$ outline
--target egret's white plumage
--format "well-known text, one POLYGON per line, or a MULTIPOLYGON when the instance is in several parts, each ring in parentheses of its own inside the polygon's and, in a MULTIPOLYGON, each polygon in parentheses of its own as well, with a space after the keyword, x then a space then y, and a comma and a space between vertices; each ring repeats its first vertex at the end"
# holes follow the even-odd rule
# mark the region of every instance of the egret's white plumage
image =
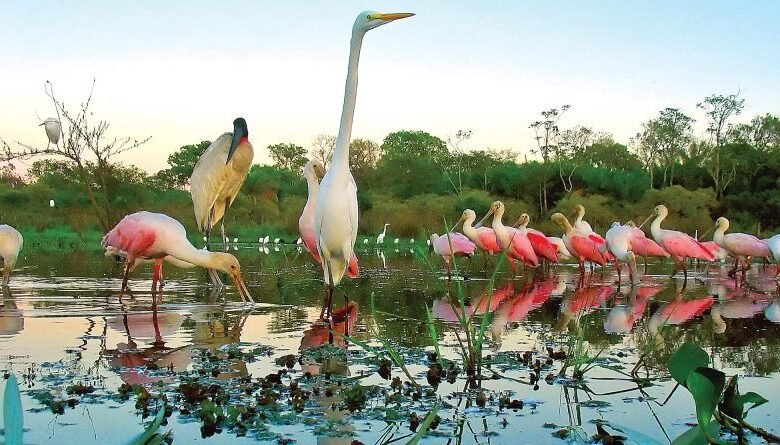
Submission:
POLYGON ((62 132, 60 122, 54 117, 47 118, 43 123, 39 124, 43 126, 46 132, 49 143, 57 145, 60 140, 62 132))
POLYGON ((358 218, 357 188, 349 166, 349 147, 355 108, 358 82, 358 64, 363 38, 367 31, 395 20, 411 16, 413 14, 382 14, 369 11, 360 13, 353 24, 342 114, 331 165, 321 182, 320 193, 315 209, 315 232, 317 247, 323 262, 324 279, 328 286, 327 297, 329 310, 332 302, 332 289, 343 277, 347 270, 348 262, 352 255, 357 235, 358 218))
MULTIPOLYGON (((227 208, 231 205, 248 173, 253 161, 253 149, 251 144, 248 140, 248 131, 244 118, 237 118, 234 122, 234 132, 223 134, 214 141, 200 157, 194 169, 190 179, 191 192, 196 220, 199 229, 209 236, 212 228, 222 220, 227 208)), ((223 241, 226 241, 222 222, 223 241)))
POLYGON ((384 239, 386 235, 387 228, 390 224, 389 223, 385 223, 383 229, 383 231, 377 236, 376 240, 376 244, 380 245, 384 243, 384 239))
POLYGON ((3 272, 2 285, 7 286, 9 281, 11 272, 15 266, 19 253, 23 245, 23 237, 16 229, 8 225, 0 225, 0 260, 3 264, 3 272))

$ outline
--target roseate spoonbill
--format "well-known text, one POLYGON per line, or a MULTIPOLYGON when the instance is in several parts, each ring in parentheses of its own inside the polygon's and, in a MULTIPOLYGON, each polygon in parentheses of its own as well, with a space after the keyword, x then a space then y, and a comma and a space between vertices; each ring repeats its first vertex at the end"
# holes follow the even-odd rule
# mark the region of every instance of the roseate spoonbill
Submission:
POLYGON ((686 258, 696 258, 708 261, 714 261, 715 258, 709 250, 698 241, 690 236, 682 232, 661 228, 661 223, 668 215, 668 209, 663 205, 657 205, 654 209, 654 213, 645 220, 640 227, 649 220, 655 217, 651 225, 651 234, 654 239, 663 249, 667 251, 674 260, 674 267, 672 277, 676 274, 678 267, 682 267, 686 281, 687 275, 686 258))
POLYGON ((515 270, 513 260, 520 261, 527 266, 534 267, 538 266, 539 261, 527 236, 513 228, 504 226, 502 222, 502 218, 505 211, 505 205, 500 201, 495 201, 491 206, 488 212, 476 226, 480 226, 488 217, 492 216, 492 227, 501 250, 506 253, 513 271, 515 270))
POLYGON ((385 236, 386 236, 387 227, 391 225, 389 223, 385 223, 383 229, 383 230, 376 238, 376 244, 379 245, 383 245, 385 236))
MULTIPOLYGON (((319 183, 318 179, 325 175, 325 170, 321 163, 317 161, 309 161, 304 167, 304 177, 306 178, 308 190, 308 197, 302 213, 299 219, 299 230, 304 248, 309 252, 317 263, 323 263, 317 249, 316 240, 314 229, 314 212, 319 192, 319 183)), ((359 267, 357 258, 354 252, 353 253, 348 266, 347 275, 351 278, 356 278, 359 274, 359 267)))
POLYGON ((644 267, 644 274, 647 274, 647 257, 661 257, 668 258, 670 255, 659 245, 654 241, 646 237, 645 233, 640 229, 638 229, 633 221, 629 220, 625 225, 633 229, 631 240, 632 249, 635 255, 643 257, 644 267))
POLYGON ((492 228, 484 227, 474 228, 473 224, 476 219, 476 213, 470 209, 466 209, 459 220, 454 227, 461 223, 463 224, 462 233, 466 236, 483 252, 483 256, 485 263, 485 270, 487 267, 487 260, 488 254, 493 260, 493 254, 502 252, 498 244, 495 233, 492 228))
POLYGON ((715 230, 713 234, 713 241, 721 247, 728 251, 730 255, 735 256, 735 264, 733 269, 728 272, 729 276, 734 276, 739 266, 740 260, 742 263, 742 278, 744 282, 746 272, 750 266, 751 257, 768 257, 773 255, 766 242, 752 235, 741 233, 734 233, 724 234, 729 226, 729 221, 724 217, 719 217, 715 223, 715 230))
POLYGON ((780 234, 764 240, 767 244, 771 252, 773 257, 777 263, 776 276, 780 274, 780 234))
POLYGON ((200 230, 206 234, 208 248, 212 228, 222 220, 221 232, 224 248, 228 241, 225 233, 224 222, 224 216, 228 207, 230 207, 247 175, 252 164, 254 151, 248 139, 248 130, 246 121, 240 117, 233 121, 233 133, 224 133, 213 142, 201 156, 195 166, 190 179, 191 193, 197 225, 200 230))
POLYGON ((527 226, 530 221, 530 217, 526 212, 520 215, 516 225, 520 233, 525 233, 538 257, 542 257, 554 263, 558 263, 558 248, 548 239, 544 233, 535 229, 529 228, 527 226))
MULTIPOLYGON (((629 277, 632 284, 639 284, 639 278, 636 267, 636 256, 632 249, 632 241, 634 234, 634 229, 628 226, 621 225, 616 222, 612 226, 606 233, 606 242, 609 250, 617 260, 621 261, 628 262, 629 266, 629 277)), ((621 269, 619 264, 616 264, 619 279, 620 281, 621 269)))
POLYGON ((595 240, 586 234, 576 230, 574 228, 563 214, 559 213, 555 213, 551 216, 551 220, 557 224, 563 230, 564 234, 562 238, 568 250, 579 263, 580 274, 584 275, 585 271, 584 262, 588 261, 600 264, 602 266, 606 264, 608 260, 604 253, 600 249, 600 244, 595 240))
POLYGON ((340 281, 345 273, 354 249, 358 226, 358 217, 357 188, 349 166, 349 147, 357 94, 359 57, 364 35, 370 30, 393 21, 412 16, 412 13, 396 13, 386 14, 368 11, 360 13, 353 24, 344 100, 339 130, 333 153, 331 167, 322 179, 319 197, 315 209, 315 232, 318 250, 323 261, 324 277, 326 285, 326 297, 329 317, 331 310, 333 289, 340 281))
POLYGON ((556 247, 558 256, 560 260, 568 260, 573 258, 573 257, 566 246, 562 238, 558 237, 548 236, 547 239, 556 247))
POLYGON ((44 127, 48 140, 49 144, 57 145, 61 137, 62 133, 61 125, 59 121, 53 117, 49 117, 38 126, 44 126, 44 127))
POLYGON ((430 236, 431 244, 435 253, 439 255, 443 258, 447 268, 447 276, 451 277, 451 271, 450 258, 453 256, 462 256, 471 257, 476 249, 476 245, 463 234, 456 232, 450 232, 441 236, 435 233, 430 236))
POLYGON ((588 236, 596 242, 600 250, 604 255, 608 261, 612 260, 612 254, 608 251, 605 238, 593 230, 591 225, 583 219, 585 213, 585 209, 583 205, 577 203, 573 211, 576 215, 573 226, 579 232, 588 236))
POLYGON ((710 251, 717 260, 723 261, 729 257, 729 252, 721 247, 714 241, 708 241, 700 243, 710 251))
POLYGON ((164 258, 170 256, 179 260, 209 269, 211 274, 215 274, 214 270, 222 271, 229 275, 236 285, 237 291, 242 300, 254 303, 241 276, 240 265, 236 257, 229 253, 211 252, 195 248, 187 239, 186 230, 180 222, 164 214, 141 211, 126 216, 103 238, 102 245, 107 252, 111 250, 123 252, 127 259, 120 296, 120 302, 127 287, 128 276, 138 258, 155 259, 155 271, 158 271, 164 258))
POLYGON ((23 236, 13 227, 5 224, 0 226, 0 259, 3 263, 3 269, 2 286, 8 286, 9 279, 12 271, 15 266, 20 251, 23 246, 23 236))

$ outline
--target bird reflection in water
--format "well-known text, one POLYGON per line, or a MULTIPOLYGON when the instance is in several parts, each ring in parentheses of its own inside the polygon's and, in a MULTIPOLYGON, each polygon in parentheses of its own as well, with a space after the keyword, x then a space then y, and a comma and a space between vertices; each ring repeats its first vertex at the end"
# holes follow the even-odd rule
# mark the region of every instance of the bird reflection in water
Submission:
POLYGON ((0 336, 13 336, 20 333, 24 330, 24 323, 23 312, 17 307, 17 303, 14 299, 8 286, 2 286, 3 299, 2 304, 0 307, 0 336))
MULTIPOLYGON (((234 314, 223 312, 196 312, 187 320, 180 313, 166 312, 158 312, 156 306, 152 306, 152 312, 125 313, 121 315, 108 318, 107 325, 115 331, 126 335, 126 341, 118 343, 115 349, 105 349, 100 354, 108 358, 110 366, 117 370, 123 381, 130 384, 140 384, 173 380, 174 372, 186 371, 192 362, 192 358, 204 349, 215 352, 225 345, 239 342, 242 329, 249 314, 245 312, 234 314), (193 323, 191 343, 177 347, 166 346, 166 340, 177 334, 187 321, 193 323), (157 372, 150 372, 158 369, 167 369, 170 375, 164 376, 157 372)), ((235 359, 225 366, 220 366, 217 378, 221 380, 248 375, 245 362, 235 359)))
POLYGON ((609 333, 626 334, 632 331, 635 323, 642 318, 647 308, 649 301, 658 293, 663 290, 663 287, 650 285, 642 286, 632 285, 626 302, 618 289, 614 305, 608 312, 605 318, 604 323, 605 331, 609 333))
MULTIPOLYGON (((330 343, 337 348, 346 350, 347 344, 345 337, 350 335, 354 330, 359 310, 357 303, 349 302, 344 306, 334 309, 332 316, 332 326, 330 330, 327 321, 322 317, 313 323, 304 331, 299 350, 301 353, 330 343)), ((332 354, 322 354, 321 363, 306 354, 302 354, 302 361, 301 366, 304 373, 308 372, 312 375, 326 374, 349 375, 349 371, 346 360, 346 354, 332 354)))
POLYGON ((614 287, 610 285, 593 285, 583 281, 578 286, 573 293, 565 297, 562 302, 557 320, 551 330, 556 333, 563 332, 569 325, 572 320, 578 323, 580 317, 595 308, 605 306, 608 299, 614 292, 614 287))

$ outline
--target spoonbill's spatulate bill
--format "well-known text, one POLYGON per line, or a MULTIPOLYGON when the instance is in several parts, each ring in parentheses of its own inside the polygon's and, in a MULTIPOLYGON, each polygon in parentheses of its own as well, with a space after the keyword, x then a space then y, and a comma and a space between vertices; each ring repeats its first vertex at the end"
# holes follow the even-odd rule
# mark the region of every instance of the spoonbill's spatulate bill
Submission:
POLYGON ((9 282, 11 272, 14 268, 23 244, 23 236, 13 227, 5 224, 0 226, 0 260, 3 264, 3 272, 2 285, 7 286, 9 282))
POLYGON ((221 221, 223 245, 227 249, 227 239, 224 226, 224 216, 228 207, 232 204, 251 167, 254 153, 252 146, 248 139, 248 128, 245 120, 239 117, 233 121, 234 128, 232 133, 224 133, 211 144, 199 159, 190 178, 191 194, 193 202, 196 221, 199 229, 206 233, 207 247, 210 242, 210 236, 212 228, 221 221))
POLYGON ((103 239, 102 245, 106 251, 117 251, 127 258, 120 296, 120 300, 127 287, 128 276, 138 258, 155 259, 157 269, 167 255, 184 262, 193 264, 211 270, 217 270, 226 273, 235 283, 238 293, 242 300, 254 302, 245 285, 241 275, 240 265, 236 257, 229 253, 213 252, 197 249, 187 240, 186 231, 180 222, 164 214, 141 211, 124 217, 103 239))
POLYGON ((358 64, 363 39, 367 31, 396 20, 412 16, 410 13, 397 13, 387 14, 368 11, 359 14, 352 27, 348 68, 343 106, 338 136, 335 144, 331 166, 321 182, 320 193, 315 209, 315 233, 318 251, 322 259, 326 289, 326 303, 329 314, 332 303, 333 287, 338 284, 346 272, 349 260, 352 256, 357 235, 358 218, 357 188, 349 166, 349 146, 355 108, 358 82, 358 64))

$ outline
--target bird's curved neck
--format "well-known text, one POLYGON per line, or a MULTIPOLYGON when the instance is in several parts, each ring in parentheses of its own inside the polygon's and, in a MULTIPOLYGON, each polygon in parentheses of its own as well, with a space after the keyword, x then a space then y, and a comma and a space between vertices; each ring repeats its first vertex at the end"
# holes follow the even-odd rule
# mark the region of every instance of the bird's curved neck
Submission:
POLYGON ((713 237, 713 242, 714 240, 719 246, 724 236, 727 229, 728 228, 722 225, 720 225, 714 230, 713 237))
POLYGON ((574 224, 575 226, 580 223, 581 223, 584 217, 584 211, 580 211, 578 210, 575 217, 574 224))
POLYGON ((354 33, 351 39, 348 67, 343 105, 339 131, 335 145, 331 170, 348 170, 349 166, 349 147, 355 109, 358 83, 358 66, 363 37, 364 33, 354 33))
POLYGON ((317 178, 315 174, 311 173, 312 174, 308 173, 305 175, 307 183, 308 195, 307 203, 312 202, 316 202, 317 197, 319 190, 319 183, 317 178))
POLYGON ((168 251, 168 255, 182 261, 206 268, 213 268, 212 264, 212 252, 195 248, 193 245, 188 242, 184 244, 177 244, 169 247, 168 251))
POLYGON ((652 232, 654 238, 656 238, 656 242, 660 234, 662 229, 661 228, 661 222, 665 219, 667 215, 662 213, 658 215, 657 215, 655 219, 653 221, 651 225, 651 234, 652 232))
POLYGON ((380 234, 383 236, 387 235, 386 234, 386 230, 388 226, 386 223, 383 228, 383 232, 380 234))
POLYGON ((565 220, 561 223, 564 234, 570 235, 574 233, 574 228, 568 220, 565 220))

